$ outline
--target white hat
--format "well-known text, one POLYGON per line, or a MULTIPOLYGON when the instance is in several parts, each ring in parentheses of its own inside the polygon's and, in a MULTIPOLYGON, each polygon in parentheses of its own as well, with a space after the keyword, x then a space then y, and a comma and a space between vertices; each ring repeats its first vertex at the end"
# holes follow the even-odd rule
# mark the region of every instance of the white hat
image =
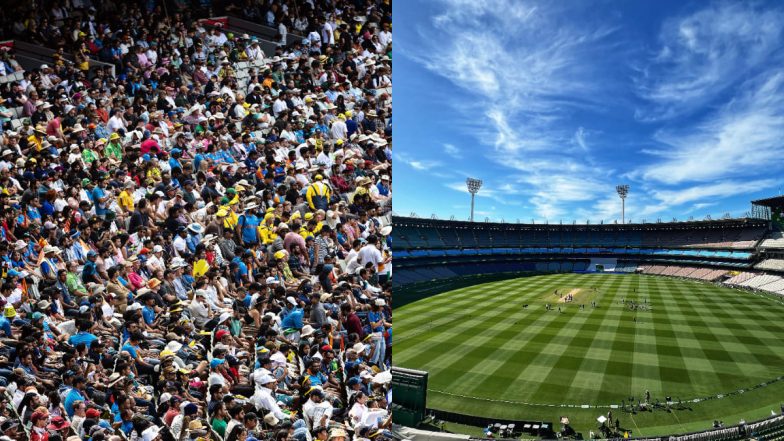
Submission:
POLYGON ((286 298, 287 302, 291 304, 293 306, 297 306, 298 304, 296 300, 293 296, 287 296, 286 298))
POLYGON ((279 282, 276 278, 272 277, 268 277, 265 281, 265 284, 269 285, 272 284, 279 284, 279 282))
POLYGON ((44 254, 55 253, 55 254, 59 254, 61 251, 58 247, 54 246, 51 246, 48 245, 43 248, 44 254))
POLYGON ((165 392, 161 394, 159 400, 159 404, 162 404, 169 401, 172 397, 171 393, 165 392))
POLYGON ((262 374, 253 379, 258 382, 257 383, 262 385, 271 383, 277 381, 275 377, 267 373, 262 374))
POLYGON ((172 340, 166 345, 166 349, 167 349, 175 353, 179 351, 182 347, 183 345, 180 343, 176 341, 172 340))
POLYGON ((257 208, 258 206, 259 205, 254 202, 252 202, 250 203, 244 207, 245 211, 250 210, 257 208))
POLYGON ((139 303, 132 303, 132 304, 127 306, 126 311, 130 311, 139 310, 143 309, 143 306, 139 303))
POLYGON ((366 347, 363 343, 359 342, 357 342, 352 348, 353 350, 359 354, 363 353, 365 351, 366 347))
POLYGON ((276 426, 279 422, 279 421, 271 411, 270 413, 266 414, 263 419, 264 423, 271 426, 276 426))
POLYGON ((153 248, 153 253, 163 252, 163 250, 162 246, 158 245, 155 245, 153 248))
POLYGON ((203 289, 199 289, 195 291, 194 295, 197 296, 207 297, 208 295, 207 291, 203 289))
POLYGON ((306 337, 311 335, 315 332, 314 328, 310 325, 304 325, 301 331, 301 337, 306 337))
POLYGON ((393 225, 388 225, 380 229, 380 234, 384 236, 388 236, 391 232, 393 227, 391 226, 393 225))
POLYGON ((219 322, 217 323, 221 323, 231 318, 232 317, 232 313, 228 312, 225 312, 221 314, 219 318, 219 322))
POLYGON ((384 299, 376 299, 375 301, 375 305, 378 306, 386 306, 386 303, 384 299))

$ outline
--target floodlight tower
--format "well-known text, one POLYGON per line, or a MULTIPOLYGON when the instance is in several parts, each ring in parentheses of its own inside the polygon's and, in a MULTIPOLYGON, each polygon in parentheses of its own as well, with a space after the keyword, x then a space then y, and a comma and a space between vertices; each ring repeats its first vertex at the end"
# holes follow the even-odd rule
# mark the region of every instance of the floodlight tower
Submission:
POLYGON ((622 224, 625 224, 625 200, 628 194, 629 190, 629 185, 624 184, 622 185, 617 185, 616 188, 617 193, 621 199, 622 201, 622 224))
POLYGON ((482 181, 478 179, 472 178, 467 178, 466 182, 469 193, 471 193, 471 210, 470 221, 473 222, 474 220, 474 201, 476 193, 478 192, 482 185, 482 181))

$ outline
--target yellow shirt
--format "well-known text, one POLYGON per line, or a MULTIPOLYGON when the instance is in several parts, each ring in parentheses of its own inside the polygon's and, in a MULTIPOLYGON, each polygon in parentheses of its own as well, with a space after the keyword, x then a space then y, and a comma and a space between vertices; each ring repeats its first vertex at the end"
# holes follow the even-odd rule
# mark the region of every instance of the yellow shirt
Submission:
POLYGON ((304 239, 306 239, 309 237, 314 237, 314 233, 312 232, 311 232, 304 227, 303 227, 299 230, 298 234, 304 239))
POLYGON ((161 180, 161 171, 157 166, 147 170, 146 175, 146 179, 151 179, 157 182, 161 180))
POLYGON ((36 151, 40 151, 42 148, 42 141, 41 139, 34 135, 30 135, 27 139, 29 144, 34 144, 36 148, 36 151))
POLYGON ((132 196, 127 190, 123 190, 119 195, 117 199, 119 206, 128 212, 134 212, 134 201, 132 196))
POLYGON ((262 223, 258 228, 258 232, 263 244, 267 245, 273 243, 278 236, 273 232, 271 227, 266 224, 262 223))

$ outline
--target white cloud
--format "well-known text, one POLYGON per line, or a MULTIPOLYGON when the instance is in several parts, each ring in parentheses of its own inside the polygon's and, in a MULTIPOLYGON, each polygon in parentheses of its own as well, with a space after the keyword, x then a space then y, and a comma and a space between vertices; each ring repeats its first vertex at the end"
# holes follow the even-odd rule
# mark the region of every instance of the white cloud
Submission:
POLYGON ((454 158, 458 159, 462 158, 462 153, 460 149, 456 146, 452 144, 446 142, 443 146, 444 152, 448 155, 454 158))
POLYGON ((660 46, 645 65, 637 67, 639 74, 636 79, 639 95, 655 105, 651 107, 637 109, 636 116, 643 120, 667 119, 702 108, 726 89, 761 65, 767 65, 780 47, 784 20, 784 13, 777 9, 764 9, 753 2, 722 2, 713 4, 692 14, 666 20, 662 26, 659 37, 660 46))
POLYGON ((784 72, 766 73, 739 86, 741 92, 730 102, 696 126, 681 130, 659 131, 655 138, 667 147, 655 152, 659 159, 631 173, 632 177, 672 184, 691 182, 711 182, 715 180, 743 176, 763 165, 770 173, 780 172, 784 166, 784 144, 781 137, 784 132, 784 72))
MULTIPOLYGON (((761 180, 739 181, 725 181, 712 184, 695 186, 673 190, 654 190, 651 195, 656 199, 674 206, 686 204, 707 199, 721 199, 737 195, 744 194, 775 187, 778 182, 773 179, 759 179, 761 180)), ((694 206, 707 207, 706 203, 696 203, 694 206)))
POLYGON ((396 161, 406 164, 415 169, 419 171, 429 171, 433 169, 442 165, 441 161, 414 158, 408 154, 402 153, 396 153, 396 161))
POLYGON ((586 140, 587 133, 583 127, 579 127, 576 131, 572 139, 574 144, 578 145, 582 150, 587 151, 588 147, 586 140))

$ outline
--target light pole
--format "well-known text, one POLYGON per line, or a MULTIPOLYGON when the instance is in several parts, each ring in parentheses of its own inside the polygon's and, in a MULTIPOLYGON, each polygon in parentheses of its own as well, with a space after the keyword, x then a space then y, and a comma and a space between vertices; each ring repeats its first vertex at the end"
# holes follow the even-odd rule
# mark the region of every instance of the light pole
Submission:
POLYGON ((475 194, 478 192, 482 185, 482 181, 478 179, 472 178, 467 178, 466 182, 468 190, 471 194, 471 210, 470 221, 473 222, 474 220, 474 204, 475 194))
POLYGON ((627 197, 629 190, 629 185, 624 184, 622 185, 617 185, 616 188, 617 193, 621 199, 622 201, 622 224, 625 224, 625 198, 627 197))

